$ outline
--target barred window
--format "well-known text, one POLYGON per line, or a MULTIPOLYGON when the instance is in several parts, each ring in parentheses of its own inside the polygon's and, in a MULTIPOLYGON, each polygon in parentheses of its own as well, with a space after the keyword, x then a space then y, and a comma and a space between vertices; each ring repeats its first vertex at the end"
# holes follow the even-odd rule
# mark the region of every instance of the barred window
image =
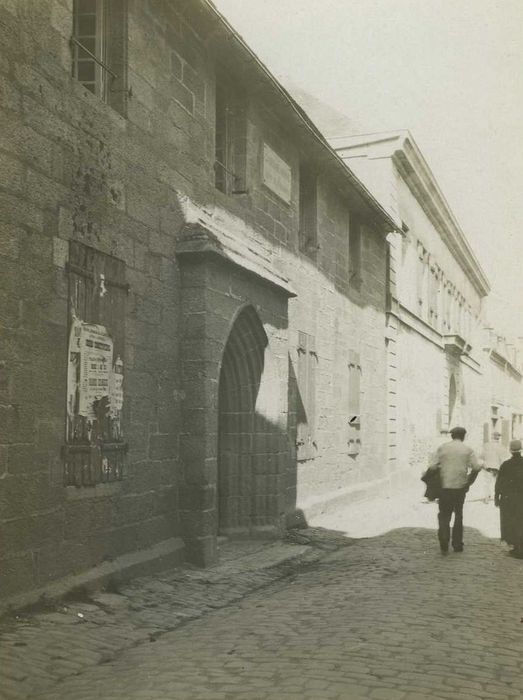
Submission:
POLYGON ((122 479, 127 448, 122 423, 122 411, 124 400, 124 374, 125 310, 127 291, 124 262, 75 241, 70 241, 68 266, 70 313, 68 356, 66 443, 64 447, 64 485, 87 486, 122 479))
POLYGON ((246 192, 247 121, 245 100, 233 87, 228 81, 218 76, 216 86, 215 143, 215 187, 226 194, 242 194, 246 192))
POLYGON ((73 53, 73 76, 88 90, 119 111, 123 113, 128 95, 126 81, 126 55, 127 23, 126 0, 74 0, 73 11, 73 34, 71 42, 73 53))

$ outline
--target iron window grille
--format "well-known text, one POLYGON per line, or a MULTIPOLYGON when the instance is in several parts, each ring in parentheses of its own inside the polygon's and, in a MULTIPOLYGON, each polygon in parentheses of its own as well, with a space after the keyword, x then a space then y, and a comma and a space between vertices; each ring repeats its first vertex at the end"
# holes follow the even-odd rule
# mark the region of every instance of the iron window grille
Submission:
POLYGON ((126 300, 129 288, 125 278, 125 262, 75 241, 70 241, 67 268, 69 292, 70 320, 67 374, 68 378, 67 395, 66 439, 62 450, 64 470, 64 485, 81 487, 123 480, 128 446, 124 436, 122 404, 111 407, 110 395, 115 396, 114 382, 120 380, 120 391, 125 390, 125 318, 126 300), (94 382, 96 386, 113 386, 110 392, 99 391, 95 401, 91 403, 88 398, 92 391, 86 387, 94 382), (111 355, 107 354, 108 342, 112 347, 111 355), (104 357, 109 361, 109 365, 96 365, 104 362, 104 357), (74 337, 80 338, 82 342, 74 343, 74 337), (111 374, 119 375, 115 381, 111 374))

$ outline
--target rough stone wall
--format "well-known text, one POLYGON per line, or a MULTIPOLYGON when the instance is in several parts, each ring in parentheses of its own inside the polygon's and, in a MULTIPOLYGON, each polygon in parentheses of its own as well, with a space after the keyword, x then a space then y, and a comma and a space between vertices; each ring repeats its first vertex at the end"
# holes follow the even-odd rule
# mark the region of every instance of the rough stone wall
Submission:
MULTIPOLYGON (((222 335, 240 302, 256 304, 269 338, 278 338, 276 355, 284 382, 292 361, 298 331, 310 332, 318 339, 318 454, 313 461, 287 468, 287 505, 276 506, 282 512, 304 504, 314 496, 326 501, 338 492, 375 484, 385 476, 385 355, 384 350, 385 242, 371 227, 362 239, 363 282, 359 293, 347 287, 347 209, 327 177, 322 175, 319 202, 319 253, 315 262, 298 252, 297 171, 304 140, 297 144, 291 127, 272 115, 270 103, 251 100, 248 125, 248 194, 230 197, 214 189, 214 63, 197 32, 176 13, 177 3, 128 2, 128 81, 133 93, 121 115, 71 79, 71 0, 6 0, 0 4, 0 89, 2 95, 0 141, 0 449, 1 595, 7 596, 181 534, 190 539, 191 519, 208 519, 208 540, 196 546, 213 549, 215 518, 207 513, 214 489, 189 493, 187 476, 209 468, 216 455, 201 452, 190 438, 194 418, 208 423, 210 431, 216 418, 216 404, 190 404, 187 399, 186 345, 199 339, 187 333, 187 311, 194 297, 180 292, 181 276, 175 253, 175 240, 184 223, 184 203, 190 200, 213 216, 242 222, 242 236, 291 279, 298 296, 289 309, 289 329, 271 321, 270 292, 263 303, 258 287, 245 287, 240 275, 226 276, 227 311, 218 309, 221 343, 213 343, 212 316, 198 332, 208 340, 209 361, 217 369, 226 337, 222 335), (61 451, 65 437, 65 407, 69 311, 67 261, 71 239, 123 261, 129 289, 125 317, 124 434, 129 446, 124 481, 87 488, 64 487, 61 451), (346 455, 343 437, 347 411, 347 351, 359 351, 362 363, 362 451, 357 458, 346 455), (260 183, 260 146, 266 140, 293 168, 292 204, 284 204, 260 183), (179 436, 189 435, 179 457, 179 436)), ((285 416, 287 391, 280 390, 274 415, 285 416)), ((209 281, 206 309, 218 301, 209 281)), ((281 474, 274 482, 284 489, 281 474)))
POLYGON ((177 503, 178 435, 181 395, 177 371, 179 326, 178 275, 174 259, 173 232, 182 225, 174 187, 202 180, 201 153, 207 141, 199 137, 203 97, 195 80, 193 93, 186 86, 192 69, 171 51, 146 3, 130 3, 130 32, 129 71, 134 94, 124 118, 71 79, 70 39, 72 2, 15 0, 0 7, 2 108, 0 136, 1 304, 0 360, 2 364, 1 425, 1 596, 13 594, 179 534, 177 503), (126 302, 125 330, 124 435, 130 445, 124 481, 83 489, 64 488, 61 449, 64 444, 68 310, 67 263, 68 240, 76 240, 123 260, 130 289, 126 302), (162 47, 164 64, 157 57, 162 47))
MULTIPOLYGON (((180 441, 182 464, 180 509, 190 558, 199 564, 211 562, 216 557, 218 462, 218 405, 221 362, 224 350, 238 313, 248 305, 255 309, 267 336, 262 382, 267 393, 265 406, 259 393, 256 408, 257 434, 253 437, 242 428, 249 449, 240 468, 241 488, 253 495, 252 532, 265 530, 280 531, 285 510, 283 502, 288 454, 285 398, 287 381, 287 319, 286 298, 273 289, 224 261, 197 259, 182 262, 183 286, 183 334, 181 376, 185 399, 180 441), (270 514, 270 518, 263 520, 263 516, 270 514)), ((242 534, 248 534, 250 529, 244 529, 242 534)))
POLYGON ((362 239, 362 284, 358 291, 347 283, 349 266, 347 236, 349 224, 346 204, 324 180, 320 187, 319 216, 319 243, 318 270, 303 255, 297 264, 288 267, 298 297, 290 302, 290 325, 289 348, 291 364, 297 365, 298 331, 304 331, 316 338, 317 360, 317 394, 316 453, 314 459, 297 463, 297 506, 307 512, 329 507, 329 501, 353 500, 368 494, 368 488, 377 489, 386 477, 386 394, 385 309, 386 245, 384 238, 368 229, 362 239), (348 455, 349 383, 349 360, 351 351, 359 353, 361 364, 360 432, 361 450, 357 456, 348 455))

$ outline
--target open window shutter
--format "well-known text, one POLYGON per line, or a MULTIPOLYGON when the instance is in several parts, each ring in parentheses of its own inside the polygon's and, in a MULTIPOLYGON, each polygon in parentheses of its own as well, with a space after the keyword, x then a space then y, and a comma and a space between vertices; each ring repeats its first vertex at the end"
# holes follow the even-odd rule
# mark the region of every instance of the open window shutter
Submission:
POLYGON ((301 164, 299 174, 299 227, 300 249, 309 253, 315 253, 317 249, 317 181, 316 174, 307 165, 301 164))
POLYGON ((360 355, 352 349, 349 353, 349 398, 348 435, 347 439, 348 445, 348 453, 355 456, 359 453, 361 445, 360 433, 361 421, 360 414, 361 408, 360 404, 361 382, 361 372, 360 355))
POLYGON ((314 337, 309 336, 308 341, 308 349, 307 358, 308 362, 307 371, 308 391, 307 389, 308 405, 308 422, 309 430, 308 453, 308 459, 314 459, 316 451, 315 433, 316 423, 316 383, 317 357, 314 337))
POLYGON ((316 408, 315 404, 317 359, 314 337, 300 331, 298 341, 298 392, 297 423, 297 461, 303 461, 315 458, 316 448, 314 437, 316 414, 316 408))
POLYGON ((297 457, 298 461, 303 461, 307 458, 309 439, 310 436, 307 412, 308 400, 307 392, 308 388, 307 373, 308 375, 308 335, 299 331, 298 338, 298 346, 297 350, 298 356, 298 377, 297 375, 298 384, 297 401, 298 399, 297 416, 297 457))

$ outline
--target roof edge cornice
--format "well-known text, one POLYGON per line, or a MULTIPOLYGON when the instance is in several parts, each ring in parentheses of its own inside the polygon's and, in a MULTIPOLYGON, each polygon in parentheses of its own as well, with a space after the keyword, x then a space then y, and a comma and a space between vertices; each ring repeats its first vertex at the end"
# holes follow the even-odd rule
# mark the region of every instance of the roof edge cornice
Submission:
POLYGON ((481 296, 487 296, 490 290, 490 283, 465 235, 450 208, 429 166, 408 129, 398 131, 374 133, 345 138, 341 137, 328 139, 337 151, 348 151, 368 147, 377 147, 377 153, 367 152, 367 158, 391 158, 401 175, 440 234, 445 243, 454 255, 473 283, 475 288, 481 296))
POLYGON ((401 148, 396 149, 392 157, 401 174, 405 177, 407 183, 414 191, 424 208, 435 224, 444 241, 463 267, 467 271, 477 290, 482 296, 486 296, 490 290, 490 284, 474 252, 452 212, 429 167, 408 131, 401 141, 401 148))

